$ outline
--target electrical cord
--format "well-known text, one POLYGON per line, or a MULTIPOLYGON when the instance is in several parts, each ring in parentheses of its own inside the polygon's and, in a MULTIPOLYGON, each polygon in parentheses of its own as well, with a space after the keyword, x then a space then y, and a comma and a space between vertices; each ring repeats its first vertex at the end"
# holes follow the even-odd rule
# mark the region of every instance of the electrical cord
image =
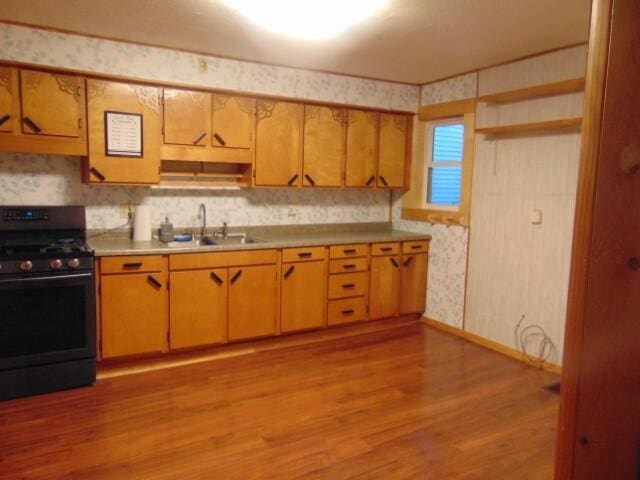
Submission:
POLYGON ((86 240, 88 240, 107 234, 117 230, 129 227, 131 225, 133 218, 133 212, 129 211, 128 214, 128 218, 127 222, 123 224, 89 236, 86 240))
POLYGON ((524 313, 515 327, 515 338, 517 350, 522 354, 524 359, 528 362, 536 365, 540 367, 549 359, 555 347, 551 339, 539 324, 529 325, 521 329, 521 327, 525 319, 524 313), (531 354, 527 351, 527 345, 531 337, 541 337, 540 343, 538 349, 537 355, 531 354))

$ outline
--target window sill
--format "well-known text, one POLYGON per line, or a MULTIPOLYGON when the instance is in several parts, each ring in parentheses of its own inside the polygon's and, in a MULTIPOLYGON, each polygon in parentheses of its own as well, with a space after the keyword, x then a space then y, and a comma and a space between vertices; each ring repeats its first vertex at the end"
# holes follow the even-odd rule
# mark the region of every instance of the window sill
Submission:
POLYGON ((467 227, 469 226, 469 217, 467 213, 455 211, 423 209, 407 208, 403 208, 401 212, 401 218, 405 220, 410 220, 427 222, 437 224, 453 225, 467 227))

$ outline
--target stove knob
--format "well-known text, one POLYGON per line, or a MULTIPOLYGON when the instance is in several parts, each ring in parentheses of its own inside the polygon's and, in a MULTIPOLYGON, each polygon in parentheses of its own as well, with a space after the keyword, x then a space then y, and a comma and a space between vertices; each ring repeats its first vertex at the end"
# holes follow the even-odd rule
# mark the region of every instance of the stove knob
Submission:
POLYGON ((22 262, 21 261, 20 268, 23 271, 30 271, 33 267, 33 266, 32 262, 27 260, 22 262))
POLYGON ((53 259, 55 260, 51 260, 50 265, 51 269, 56 270, 58 270, 62 268, 63 264, 61 260, 59 259, 53 259))
POLYGON ((70 259, 68 262, 68 267, 72 269, 76 269, 79 268, 80 264, 80 263, 79 259, 75 258, 74 259, 70 259))

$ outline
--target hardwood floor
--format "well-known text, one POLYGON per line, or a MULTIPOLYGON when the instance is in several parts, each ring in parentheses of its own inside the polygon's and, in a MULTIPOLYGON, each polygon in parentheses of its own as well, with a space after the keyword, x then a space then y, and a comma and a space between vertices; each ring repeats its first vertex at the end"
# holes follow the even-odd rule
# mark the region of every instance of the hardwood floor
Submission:
POLYGON ((540 388, 558 378, 416 322, 350 337, 161 370, 100 380, 94 387, 0 403, 0 477, 4 479, 62 478, 83 479, 350 479, 545 480, 552 479, 558 396, 540 388))

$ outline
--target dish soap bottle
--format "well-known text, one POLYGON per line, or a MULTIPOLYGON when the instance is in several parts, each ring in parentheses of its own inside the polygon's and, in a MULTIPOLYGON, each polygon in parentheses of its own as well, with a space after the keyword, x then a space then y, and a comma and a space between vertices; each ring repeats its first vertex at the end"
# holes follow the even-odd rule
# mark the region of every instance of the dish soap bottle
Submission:
POLYGON ((169 222, 169 218, 166 216, 164 221, 161 225, 160 234, 160 240, 165 243, 168 243, 174 241, 174 229, 173 224, 169 222))

